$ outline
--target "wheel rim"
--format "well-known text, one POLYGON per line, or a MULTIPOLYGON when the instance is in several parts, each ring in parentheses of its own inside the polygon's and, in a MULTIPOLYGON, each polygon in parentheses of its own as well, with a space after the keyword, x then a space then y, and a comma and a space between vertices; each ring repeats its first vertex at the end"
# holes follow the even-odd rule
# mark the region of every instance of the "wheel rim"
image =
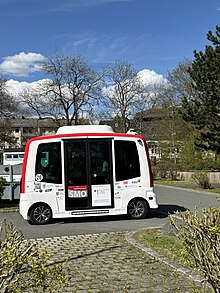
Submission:
POLYGON ((35 219, 38 223, 44 223, 48 221, 50 219, 51 213, 49 208, 45 206, 39 206, 35 208, 33 215, 35 219))
POLYGON ((129 208, 129 214, 133 217, 137 218, 142 216, 145 210, 144 204, 140 201, 134 201, 130 203, 129 208))

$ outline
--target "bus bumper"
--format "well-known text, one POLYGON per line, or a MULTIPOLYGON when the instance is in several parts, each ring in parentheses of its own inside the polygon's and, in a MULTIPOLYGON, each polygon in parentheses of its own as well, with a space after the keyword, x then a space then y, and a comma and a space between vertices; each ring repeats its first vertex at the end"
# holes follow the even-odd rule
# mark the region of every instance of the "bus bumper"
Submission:
POLYGON ((24 200, 20 200, 19 207, 19 211, 22 217, 26 220, 30 219, 29 218, 28 215, 28 211, 31 205, 30 206, 30 202, 24 200))
POLYGON ((156 194, 152 191, 147 191, 147 199, 149 206, 150 209, 157 209, 158 207, 157 199, 156 194))

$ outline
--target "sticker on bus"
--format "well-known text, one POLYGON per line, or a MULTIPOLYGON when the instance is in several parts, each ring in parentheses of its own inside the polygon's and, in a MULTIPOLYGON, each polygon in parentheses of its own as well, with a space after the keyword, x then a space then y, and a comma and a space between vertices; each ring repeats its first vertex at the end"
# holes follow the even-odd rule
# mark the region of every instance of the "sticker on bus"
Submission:
POLYGON ((68 197, 71 198, 83 198, 88 197, 88 192, 87 194, 88 187, 85 185, 81 185, 83 186, 68 186, 68 197))
POLYGON ((111 185, 109 184, 105 184, 107 185, 93 185, 92 188, 92 206, 107 206, 111 205, 111 185))

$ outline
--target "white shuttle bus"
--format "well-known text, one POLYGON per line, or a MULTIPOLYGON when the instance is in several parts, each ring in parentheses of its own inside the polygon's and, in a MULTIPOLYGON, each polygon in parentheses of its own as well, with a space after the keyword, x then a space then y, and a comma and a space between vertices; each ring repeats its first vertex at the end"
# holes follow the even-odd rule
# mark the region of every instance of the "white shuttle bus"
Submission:
POLYGON ((20 200, 20 214, 27 220, 34 224, 46 224, 53 218, 63 218, 93 216, 128 214, 135 219, 145 218, 150 208, 155 210, 158 206, 153 186, 153 182, 146 140, 141 136, 133 134, 123 134, 115 133, 110 126, 97 125, 83 126, 66 126, 60 127, 55 135, 37 137, 29 140, 26 146, 23 164, 20 200))

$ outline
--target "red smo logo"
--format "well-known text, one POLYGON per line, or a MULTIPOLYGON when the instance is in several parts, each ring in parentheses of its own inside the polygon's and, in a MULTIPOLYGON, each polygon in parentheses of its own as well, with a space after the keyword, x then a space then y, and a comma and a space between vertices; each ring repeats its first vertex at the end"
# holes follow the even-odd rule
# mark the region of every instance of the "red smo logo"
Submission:
POLYGON ((88 189, 87 185, 84 185, 80 186, 68 186, 68 197, 77 198, 87 197, 87 189, 88 189))

